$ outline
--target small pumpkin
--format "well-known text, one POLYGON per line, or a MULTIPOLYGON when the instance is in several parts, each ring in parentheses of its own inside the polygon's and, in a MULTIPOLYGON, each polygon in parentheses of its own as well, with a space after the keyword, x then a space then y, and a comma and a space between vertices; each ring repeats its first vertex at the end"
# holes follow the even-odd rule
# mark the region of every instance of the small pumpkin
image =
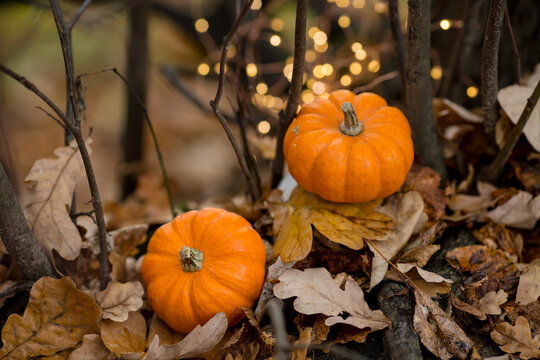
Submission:
POLYGON ((350 203, 365 202, 385 197, 399 190, 403 183, 413 163, 414 153, 410 126, 404 114, 397 108, 388 106, 384 98, 372 93, 362 93, 357 95, 347 90, 338 90, 331 93, 328 99, 318 98, 310 103, 303 105, 288 129, 284 141, 284 154, 288 164, 289 172, 302 188, 316 194, 329 201, 350 203))
POLYGON ((218 312, 224 312, 231 326, 237 323, 244 315, 241 307, 251 307, 259 296, 264 282, 266 253, 261 237, 243 217, 221 209, 209 208, 203 210, 186 212, 158 229, 150 240, 147 253, 143 260, 141 270, 149 304, 156 314, 175 330, 184 333, 188 333, 199 324, 204 324, 218 312))

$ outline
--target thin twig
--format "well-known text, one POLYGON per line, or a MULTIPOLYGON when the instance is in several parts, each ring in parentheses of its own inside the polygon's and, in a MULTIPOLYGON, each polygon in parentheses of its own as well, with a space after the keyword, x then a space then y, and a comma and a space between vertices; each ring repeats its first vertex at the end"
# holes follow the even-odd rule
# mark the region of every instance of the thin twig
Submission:
POLYGON ((487 179, 494 182, 500 175, 500 174, 521 134, 528 120, 540 97, 540 81, 539 81, 530 97, 527 100, 527 102, 516 125, 511 131, 506 140, 504 145, 490 166, 487 175, 487 179))
POLYGON ((67 25, 67 27, 69 30, 73 29, 74 26, 80 18, 86 9, 90 4, 92 0, 85 0, 85 1, 76 12, 73 16, 72 18, 67 25))
POLYGON ((266 309, 271 321, 272 326, 274 329, 276 341, 276 360, 285 360, 290 359, 290 345, 288 339, 285 319, 278 298, 274 298, 269 300, 266 306, 266 309))
POLYGON ((356 87, 352 92, 357 93, 369 91, 376 87, 378 85, 386 81, 392 80, 400 75, 398 71, 394 71, 387 73, 377 77, 367 84, 359 87, 356 87))
POLYGON ((198 98, 198 97, 194 95, 192 90, 185 86, 179 79, 175 71, 171 66, 165 65, 161 65, 159 68, 161 73, 165 76, 169 83, 171 85, 179 92, 188 99, 194 104, 202 111, 205 113, 209 112, 208 107, 203 104, 198 98))
POLYGON ((272 164, 271 175, 271 187, 274 188, 279 184, 283 175, 284 158, 283 143, 286 132, 296 113, 299 105, 303 83, 303 78, 305 62, 306 42, 306 30, 307 18, 308 0, 299 0, 297 4, 296 15, 295 29, 294 52, 293 69, 289 94, 285 110, 281 112, 279 117, 275 159, 272 164))
POLYGON ((399 17, 398 0, 389 0, 388 5, 388 12, 392 34, 394 40, 395 46, 395 51, 397 56, 399 73, 400 75, 402 89, 403 95, 402 94, 403 99, 406 99, 406 80, 405 68, 406 60, 404 38, 399 17))
POLYGON ((153 143, 155 148, 162 174, 164 185, 166 188, 167 194, 172 216, 174 218, 176 217, 177 213, 174 207, 174 202, 168 176, 165 165, 163 157, 158 141, 157 136, 153 127, 153 124, 149 116, 148 110, 127 80, 122 74, 120 74, 116 68, 108 68, 96 72, 88 73, 84 73, 77 76, 77 82, 83 77, 109 71, 117 75, 124 83, 128 88, 132 94, 143 111, 144 117, 145 119, 152 137, 153 143))
POLYGON ((491 142, 495 143, 495 126, 498 116, 497 107, 498 75, 498 57, 500 40, 505 11, 507 4, 507 0, 492 0, 490 7, 489 14, 482 51, 481 84, 481 98, 484 115, 484 129, 491 142))
POLYGON ((254 201, 258 199, 261 195, 257 188, 256 183, 250 171, 243 152, 238 143, 227 120, 219 107, 219 103, 221 99, 224 87, 225 77, 225 67, 229 48, 234 38, 243 19, 249 10, 254 0, 249 0, 245 5, 233 24, 227 36, 222 50, 220 64, 220 72, 217 92, 214 99, 210 101, 210 105, 223 128, 233 148, 242 171, 247 181, 250 194, 254 201))
POLYGON ((521 83, 521 67, 520 63, 521 59, 521 55, 518 48, 514 34, 509 13, 508 7, 506 7, 505 12, 505 18, 507 27, 510 37, 512 43, 512 47, 515 57, 516 75, 515 73, 516 79, 516 83, 519 84, 521 83))
POLYGON ((63 122, 58 119, 53 115, 40 106, 36 106, 36 108, 40 110, 46 114, 46 115, 52 119, 58 124, 62 127, 62 129, 66 130, 67 129, 63 122))

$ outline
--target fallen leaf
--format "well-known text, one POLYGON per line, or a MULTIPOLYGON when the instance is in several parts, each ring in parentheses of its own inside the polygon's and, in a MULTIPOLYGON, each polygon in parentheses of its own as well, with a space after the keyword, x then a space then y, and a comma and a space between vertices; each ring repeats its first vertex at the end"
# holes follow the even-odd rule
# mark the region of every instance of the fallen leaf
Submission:
MULTIPOLYGON (((439 294, 445 294, 450 292, 452 280, 443 277, 437 274, 424 270, 413 264, 398 263, 397 266, 399 270, 403 273, 423 292, 431 297, 435 297, 439 294)), ((404 282, 404 278, 394 268, 390 271, 386 273, 386 278, 397 281, 404 282)))
POLYGON ((473 234, 478 241, 491 248, 500 249, 516 256, 520 257, 523 249, 523 239, 520 234, 517 234, 513 232, 504 225, 489 222, 481 228, 473 232, 473 234))
POLYGON ((533 195, 527 192, 520 190, 511 198, 503 204, 488 212, 487 217, 496 223, 503 224, 513 227, 526 229, 530 230, 534 228, 537 221, 540 217, 540 195, 533 198, 533 195))
POLYGON ((402 192, 415 191, 419 193, 424 201, 425 205, 425 211, 431 220, 439 220, 443 217, 448 199, 444 191, 440 186, 440 176, 436 171, 431 168, 414 164, 411 170, 407 175, 405 182, 403 186, 402 192))
POLYGON ((264 283, 263 288, 256 307, 254 312, 258 320, 262 318, 265 313, 265 308, 268 301, 274 297, 273 291, 274 283, 281 274, 286 270, 292 268, 295 264, 295 262, 284 263, 279 255, 274 263, 268 267, 266 279, 264 283))
POLYGON ((408 242, 406 246, 402 250, 403 252, 407 252, 416 248, 420 248, 432 244, 443 235, 444 231, 448 226, 447 222, 441 221, 436 222, 427 224, 425 228, 418 234, 408 242))
POLYGON ((415 311, 413 319, 413 326, 426 348, 441 359, 449 359, 454 356, 460 359, 466 359, 468 353, 471 349, 473 345, 471 341, 460 327, 429 297, 421 294, 416 288, 414 292, 416 301, 415 311))
MULTIPOLYGON (((72 201, 73 194, 78 181, 84 177, 84 166, 77 146, 74 141, 69 146, 57 148, 54 152, 57 158, 53 159, 48 158, 40 159, 35 162, 25 180, 29 189, 29 193, 25 203, 25 215, 31 229, 40 245, 47 251, 52 259, 52 250, 56 250, 61 257, 68 260, 73 260, 79 255, 82 243, 81 237, 77 228, 71 219, 69 211, 72 201)), ((87 140, 87 146, 91 145, 91 140, 87 140)))
POLYGON ((465 312, 474 316, 481 320, 486 320, 487 317, 486 314, 481 311, 477 308, 463 301, 462 301, 453 294, 455 293, 451 293, 450 297, 453 307, 461 311, 465 312))
POLYGON ((99 332, 97 322, 101 314, 101 310, 90 296, 78 290, 72 280, 66 277, 57 280, 49 277, 44 277, 37 281, 32 287, 28 304, 22 317, 16 314, 11 315, 6 322, 2 330, 2 340, 4 345, 0 351, 0 359, 26 359, 41 355, 50 355, 60 351, 74 347, 85 335, 99 332))
POLYGON ((228 327, 228 321, 224 313, 219 313, 214 316, 205 324, 201 328, 200 324, 194 329, 184 338, 178 343, 171 345, 159 345, 159 335, 154 336, 148 351, 144 359, 147 360, 172 360, 190 358, 196 357, 214 348, 220 341, 223 337, 228 327))
POLYGON ((69 356, 68 360, 108 360, 111 354, 109 350, 104 345, 100 335, 96 334, 86 334, 82 339, 82 345, 75 349, 69 356))
POLYGON ((540 334, 533 338, 532 339, 530 327, 527 319, 520 315, 516 320, 514 326, 506 322, 496 324, 494 329, 491 333, 491 337, 500 347, 504 351, 508 353, 520 353, 520 358, 525 359, 536 358, 540 357, 540 334))
POLYGON ((162 320, 155 314, 154 314, 151 321, 148 333, 147 341, 148 345, 149 345, 156 335, 159 337, 159 345, 170 345, 175 344, 182 340, 186 335, 177 332, 172 329, 162 320))
POLYGON ((127 320, 123 322, 117 322, 112 320, 106 319, 102 321, 101 330, 101 337, 103 342, 107 349, 119 357, 123 357, 127 356, 135 358, 139 358, 144 352, 146 348, 146 323, 144 318, 141 313, 134 311, 129 313, 129 316, 127 320))
POLYGON ((494 315, 501 315, 502 311, 500 306, 506 302, 508 298, 508 294, 503 290, 496 291, 498 292, 492 291, 488 292, 487 294, 476 303, 473 306, 480 310, 483 314, 494 315))
POLYGON ((433 98, 433 105, 437 114, 437 117, 441 116, 441 113, 448 111, 452 112, 454 116, 452 123, 456 123, 461 122, 464 120, 468 122, 475 123, 482 123, 484 118, 476 114, 456 103, 448 99, 444 98, 433 98))
POLYGON ((121 255, 126 256, 135 256, 138 252, 138 246, 144 243, 147 239, 148 224, 134 224, 123 227, 117 230, 112 231, 109 233, 113 240, 113 247, 116 252, 121 255))
POLYGON ((390 320, 379 310, 374 311, 370 309, 364 299, 363 291, 355 281, 349 276, 336 276, 335 280, 325 268, 313 268, 302 271, 295 269, 287 270, 278 278, 280 282, 274 286, 274 294, 281 299, 297 297, 293 304, 296 311, 308 315, 320 313, 329 316, 324 323, 329 326, 339 323, 348 324, 360 329, 369 328, 373 331, 385 328, 390 325, 390 320), (343 290, 341 288, 342 282, 344 283, 343 290))
POLYGON ((43 356, 38 359, 43 360, 67 360, 71 352, 71 348, 70 350, 66 350, 53 354, 54 355, 43 356))
POLYGON ((514 323, 518 316, 524 316, 529 322, 531 330, 533 336, 540 334, 540 300, 526 305, 519 305, 514 302, 516 301, 511 301, 502 305, 503 308, 507 315, 509 321, 514 323))
POLYGON ((432 245, 427 245, 415 248, 404 253, 399 259, 400 262, 407 263, 412 263, 418 267, 422 267, 426 265, 429 260, 432 256, 434 254, 440 249, 440 245, 434 244, 430 244, 432 245))
POLYGON ((144 295, 144 290, 140 282, 131 282, 123 284, 115 281, 110 281, 106 289, 96 294, 96 300, 102 311, 102 319, 109 319, 118 322, 123 322, 127 320, 129 312, 138 310, 143 304, 142 296, 144 295))
POLYGON ((516 298, 516 302, 521 305, 526 305, 531 303, 537 301, 540 296, 540 259, 538 259, 527 265, 527 269, 521 274, 517 290, 516 298))
POLYGON ((409 239, 424 209, 424 203, 419 193, 412 191, 403 195, 399 202, 395 215, 397 222, 397 226, 386 241, 370 241, 368 245, 374 254, 372 261, 372 266, 370 284, 370 289, 377 285, 384 277, 388 269, 388 261, 391 261, 405 245, 409 239))
POLYGON ((346 203, 334 203, 325 200, 298 187, 293 192, 289 200, 285 203, 274 203, 268 202, 268 208, 274 220, 274 231, 276 238, 274 246, 274 257, 281 255, 284 262, 296 261, 305 258, 311 250, 313 239, 311 224, 331 241, 344 245, 352 249, 357 250, 363 247, 363 239, 378 240, 385 240, 394 226, 392 219, 385 215, 375 212, 374 208, 381 201, 377 200, 367 203, 350 204, 346 203))

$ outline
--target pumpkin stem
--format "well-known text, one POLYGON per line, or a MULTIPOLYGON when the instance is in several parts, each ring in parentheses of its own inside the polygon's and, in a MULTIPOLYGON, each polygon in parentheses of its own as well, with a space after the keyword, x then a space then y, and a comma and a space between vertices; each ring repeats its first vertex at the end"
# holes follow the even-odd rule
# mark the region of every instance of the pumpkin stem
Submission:
POLYGON ((195 272, 201 270, 203 263, 203 257, 204 257, 202 252, 196 249, 187 247, 188 246, 183 246, 180 251, 182 270, 185 272, 195 272))
POLYGON ((350 102, 343 102, 341 109, 344 114, 344 120, 340 126, 340 131, 345 135, 351 136, 355 136, 361 133, 364 129, 363 124, 359 121, 356 113, 353 106, 350 102))

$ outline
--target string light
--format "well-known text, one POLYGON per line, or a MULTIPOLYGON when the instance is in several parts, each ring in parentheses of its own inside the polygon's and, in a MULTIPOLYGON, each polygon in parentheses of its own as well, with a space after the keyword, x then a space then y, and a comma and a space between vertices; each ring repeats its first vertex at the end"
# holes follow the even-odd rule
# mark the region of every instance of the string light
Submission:
POLYGON ((284 75, 288 80, 290 82, 292 78, 293 64, 286 64, 283 71, 284 75))
POLYGON ((307 50, 305 54, 305 61, 309 63, 311 63, 315 61, 317 57, 317 53, 313 50, 307 50))
POLYGON ((382 14, 386 13, 387 9, 387 5, 384 2, 378 1, 374 4, 374 9, 376 13, 382 14))
POLYGON ((318 27, 314 26, 315 27, 311 27, 308 31, 308 33, 309 37, 313 38, 316 33, 320 31, 320 29, 318 27))
MULTIPOLYGON (((219 75, 220 73, 220 62, 217 62, 214 66, 214 72, 219 75)), ((225 73, 227 73, 228 69, 228 67, 226 63, 225 65, 225 73)))
POLYGON ((336 5, 341 8, 345 8, 349 6, 350 4, 350 0, 336 0, 336 5))
POLYGON ((268 86, 264 83, 261 82, 256 85, 256 89, 257 93, 262 95, 266 94, 268 90, 268 86))
POLYGON ((197 70, 200 75, 205 76, 209 73, 210 69, 209 65, 206 63, 202 63, 198 66, 197 70))
POLYGON ((270 25, 271 29, 277 32, 278 31, 280 31, 284 29, 284 25, 285 25, 283 20, 279 18, 274 18, 273 20, 272 18, 270 25))
POLYGON ((438 80, 442 78, 442 76, 443 72, 441 67, 439 66, 435 66, 431 69, 430 74, 433 79, 438 80))
POLYGON ((373 72, 373 73, 378 72, 380 68, 380 65, 379 61, 374 59, 375 60, 371 60, 368 64, 368 71, 373 72))
POLYGON ((477 87, 475 86, 469 86, 466 90, 467 96, 471 98, 475 98, 478 94, 479 91, 477 87))
POLYGON ((352 62, 349 66, 349 72, 350 70, 351 74, 356 75, 360 74, 362 71, 362 66, 360 63, 356 62, 352 62))
POLYGON ((318 94, 316 95, 321 95, 326 89, 326 87, 324 83, 320 81, 315 81, 313 85, 313 93, 318 94))
POLYGON ((281 43, 281 37, 278 35, 272 35, 270 39, 270 44, 276 47, 280 45, 281 43))
POLYGON ((231 58, 235 56, 236 54, 236 48, 234 44, 231 44, 231 45, 227 54, 227 58, 231 58))
POLYGON ((308 88, 312 89, 314 84, 316 81, 315 79, 311 78, 307 80, 306 85, 308 88))
POLYGON ((259 10, 262 6, 262 1, 260 0, 254 0, 251 6, 251 9, 254 10, 259 10))
POLYGON ((332 74, 333 72, 333 66, 331 64, 327 63, 325 63, 322 67, 323 74, 326 76, 328 76, 332 74))
POLYGON ((352 2, 352 6, 355 8, 360 9, 358 8, 363 8, 365 5, 365 0, 353 0, 352 2))
POLYGON ((196 20, 194 24, 196 31, 203 33, 207 31, 209 28, 209 24, 207 20, 203 18, 200 18, 196 20))
POLYGON ((361 44, 362 43, 356 42, 351 45, 351 48, 354 53, 355 52, 361 49, 363 49, 363 45, 361 44))
POLYGON ((258 132, 262 134, 266 134, 270 131, 271 127, 270 123, 268 121, 264 120, 263 120, 258 123, 257 128, 258 132))
POLYGON ((315 98, 315 97, 314 93, 310 90, 307 89, 303 91, 301 96, 304 103, 308 103, 313 101, 315 98))
POLYGON ((316 44, 315 43, 314 48, 317 52, 322 53, 326 52, 328 49, 328 43, 325 43, 321 45, 316 44))
POLYGON ((343 28, 347 28, 350 26, 351 22, 351 20, 349 16, 345 15, 341 15, 338 19, 338 25, 343 28))
POLYGON ((444 30, 448 30, 449 29, 452 27, 452 22, 450 20, 444 19, 440 21, 440 28, 444 30))
POLYGON ((352 82, 352 78, 348 75, 344 75, 340 78, 340 82, 342 86, 349 86, 352 82))
POLYGON ((315 33, 313 37, 314 43, 317 45, 322 45, 326 43, 328 38, 326 33, 322 31, 319 31, 315 33))
POLYGON ((325 76, 322 65, 316 65, 313 69, 313 74, 316 78, 321 79, 325 76))
POLYGON ((257 75, 258 70, 256 64, 252 63, 248 63, 246 67, 246 73, 249 77, 253 77, 257 75))
POLYGON ((355 57, 359 60, 364 60, 366 58, 367 54, 365 50, 364 49, 360 49, 355 52, 355 57))

